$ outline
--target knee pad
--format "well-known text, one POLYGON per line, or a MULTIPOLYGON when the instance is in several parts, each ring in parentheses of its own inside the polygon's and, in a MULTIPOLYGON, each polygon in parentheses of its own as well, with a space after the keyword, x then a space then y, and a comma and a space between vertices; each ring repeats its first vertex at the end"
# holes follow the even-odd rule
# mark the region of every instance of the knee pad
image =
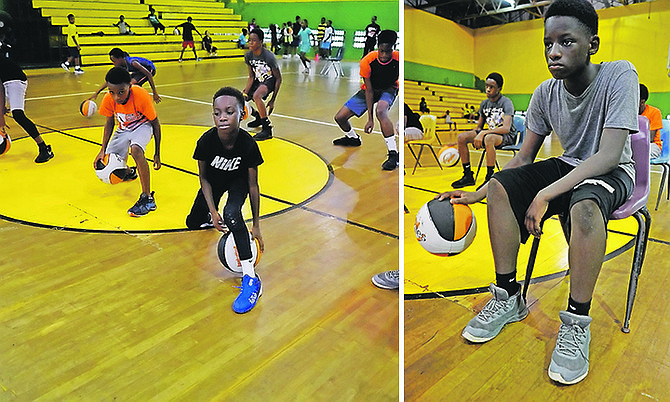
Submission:
POLYGON ((242 230, 246 232, 247 231, 241 211, 233 208, 224 208, 223 218, 226 225, 231 232, 240 231, 242 230))

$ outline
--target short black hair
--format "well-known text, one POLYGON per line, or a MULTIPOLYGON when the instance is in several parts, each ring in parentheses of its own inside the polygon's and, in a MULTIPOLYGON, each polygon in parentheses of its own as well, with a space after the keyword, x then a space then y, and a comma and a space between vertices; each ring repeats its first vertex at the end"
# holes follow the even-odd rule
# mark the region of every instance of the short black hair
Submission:
POLYGON ((384 30, 379 33, 378 39, 378 43, 381 44, 388 44, 395 45, 395 44, 397 40, 397 34, 395 31, 391 30, 384 30))
POLYGON ((109 55, 110 56, 112 56, 116 58, 123 58, 129 56, 129 54, 119 48, 114 48, 110 50, 109 55))
POLYGON ((487 76, 486 80, 491 79, 493 79, 497 84, 500 90, 502 88, 503 84, 503 79, 502 75, 496 72, 492 72, 487 76))
POLYGON ((250 35, 255 33, 261 42, 264 40, 264 34, 262 30, 258 28, 254 28, 249 34, 250 35))
POLYGON ((129 73, 125 68, 119 67, 112 67, 108 72, 105 77, 106 83, 116 85, 122 84, 126 84, 130 85, 131 81, 131 77, 129 73))
POLYGON ((68 20, 69 19, 75 17, 74 14, 71 13, 67 15, 68 20))
POLYGON ((555 0, 548 8, 545 14, 545 21, 551 17, 556 16, 570 16, 578 19, 581 24, 586 28, 591 35, 597 35, 598 31, 598 15, 592 4, 586 0, 555 0))
POLYGON ((222 87, 214 94, 213 99, 213 103, 219 96, 232 96, 236 98, 241 109, 244 110, 244 106, 245 102, 242 92, 235 88, 231 87, 222 87))
POLYGON ((639 84, 640 86, 640 100, 648 100, 649 96, 649 92, 647 87, 643 84, 639 84))

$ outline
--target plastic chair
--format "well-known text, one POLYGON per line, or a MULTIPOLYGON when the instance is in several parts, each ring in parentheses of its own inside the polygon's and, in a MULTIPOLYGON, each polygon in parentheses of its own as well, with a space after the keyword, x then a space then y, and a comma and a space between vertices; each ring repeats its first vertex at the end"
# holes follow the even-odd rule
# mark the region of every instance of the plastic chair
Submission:
POLYGON ((521 115, 513 115, 513 123, 517 131, 517 140, 515 144, 509 145, 504 146, 499 149, 507 151, 512 151, 514 155, 520 150, 525 137, 526 132, 525 121, 525 117, 521 115))
POLYGON ((341 61, 343 57, 344 47, 341 47, 337 49, 335 56, 328 57, 323 59, 328 63, 322 68, 320 75, 328 75, 328 74, 332 68, 338 76, 344 77, 344 73, 341 65, 341 61))
POLYGON ((407 145, 416 162, 412 172, 412 176, 415 172, 417 166, 420 166, 420 160, 424 147, 428 147, 431 151, 440 169, 443 170, 438 158, 432 147, 432 141, 436 136, 436 117, 432 115, 423 115, 419 118, 423 128, 424 137, 420 140, 409 141, 407 145), (412 145, 419 145, 420 149, 417 156, 412 148, 412 145))
POLYGON ((666 179, 668 176, 668 190, 667 199, 670 199, 670 175, 667 174, 670 172, 670 120, 662 119, 663 126, 660 131, 662 143, 661 155, 657 158, 651 159, 650 163, 653 165, 658 165, 662 167, 663 173, 659 186, 659 190, 656 203, 655 210, 658 210, 661 194, 662 194, 666 179))
MULTIPOLYGON (((638 223, 638 229, 635 238, 625 246, 625 250, 631 249, 634 241, 635 246, 628 288, 625 317, 621 330, 625 333, 630 333, 629 324, 636 293, 638 280, 644 260, 651 223, 651 217, 646 205, 649 196, 650 178, 649 149, 649 122, 646 117, 638 116, 639 124, 639 132, 631 135, 632 150, 635 163, 635 186, 632 194, 627 201, 612 214, 610 219, 615 220, 623 219, 633 215, 638 223)), ((528 262, 522 294, 525 300, 531 279, 540 239, 534 237, 528 262)), ((565 235, 569 242, 569 233, 566 228, 564 216, 559 216, 565 235)))

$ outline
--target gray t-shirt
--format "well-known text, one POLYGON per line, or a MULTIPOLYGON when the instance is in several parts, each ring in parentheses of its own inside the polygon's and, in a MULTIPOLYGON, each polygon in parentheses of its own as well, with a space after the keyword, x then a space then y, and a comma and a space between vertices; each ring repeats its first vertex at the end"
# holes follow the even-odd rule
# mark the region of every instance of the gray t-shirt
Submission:
POLYGON ((245 55, 245 63, 251 67, 254 74, 255 80, 256 80, 262 83, 273 77, 272 68, 278 69, 278 65, 274 54, 266 48, 262 48, 261 54, 257 57, 252 51, 248 51, 245 55))
MULTIPOLYGON (((597 153, 604 128, 625 129, 632 133, 638 132, 639 82, 635 67, 627 60, 602 63, 595 79, 580 96, 573 96, 565 88, 562 80, 550 79, 540 84, 533 93, 526 116, 526 126, 530 131, 543 136, 549 135, 552 130, 556 133, 564 150, 560 159, 574 166, 597 153)), ((630 137, 627 138, 619 164, 634 181, 635 176, 630 137)))
MULTIPOLYGON (((487 98, 481 102, 479 112, 480 116, 484 117, 484 123, 488 124, 488 129, 491 130, 499 127, 503 125, 503 118, 505 115, 514 116, 514 109, 513 102, 508 98, 502 95, 501 95, 496 102, 492 102, 487 98)), ((516 128, 512 122, 509 132, 512 135, 516 135, 516 128)))

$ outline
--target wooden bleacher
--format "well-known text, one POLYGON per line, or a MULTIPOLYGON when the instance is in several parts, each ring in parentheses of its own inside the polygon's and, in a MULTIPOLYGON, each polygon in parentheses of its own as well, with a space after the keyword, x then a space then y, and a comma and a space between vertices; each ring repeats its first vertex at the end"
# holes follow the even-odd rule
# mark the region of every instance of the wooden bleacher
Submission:
MULTIPOLYGON (((177 60, 182 50, 182 36, 173 34, 174 27, 186 21, 190 15, 193 19, 193 23, 202 35, 207 30, 212 38, 214 46, 218 48, 216 57, 242 57, 246 51, 237 48, 236 40, 243 28, 247 27, 247 23, 241 20, 241 16, 233 14, 233 10, 225 8, 225 4, 214 0, 152 0, 151 3, 165 28, 165 35, 155 35, 154 30, 148 20, 148 4, 141 4, 139 0, 33 0, 33 7, 39 9, 43 17, 48 17, 52 25, 61 27, 61 31, 65 36, 68 24, 67 15, 71 13, 75 15, 75 23, 78 28, 83 66, 109 64, 109 50, 114 47, 119 47, 131 55, 147 58, 155 62, 177 60), (121 35, 113 24, 119 22, 119 15, 124 15, 126 23, 130 26, 135 35, 121 35)), ((197 53, 199 57, 209 56, 201 47, 199 36, 194 32, 197 53)), ((192 57, 192 52, 188 47, 183 57, 192 57)))
POLYGON ((404 80, 404 100, 410 107, 413 111, 419 112, 419 103, 422 97, 426 98, 427 107, 431 110, 431 114, 437 116, 437 134, 444 133, 450 131, 449 126, 441 116, 444 116, 446 109, 450 111, 451 120, 456 122, 457 132, 470 130, 476 128, 476 123, 468 123, 464 117, 462 109, 466 104, 473 105, 478 111, 481 101, 485 99, 486 95, 480 91, 476 89, 407 80, 404 80))

